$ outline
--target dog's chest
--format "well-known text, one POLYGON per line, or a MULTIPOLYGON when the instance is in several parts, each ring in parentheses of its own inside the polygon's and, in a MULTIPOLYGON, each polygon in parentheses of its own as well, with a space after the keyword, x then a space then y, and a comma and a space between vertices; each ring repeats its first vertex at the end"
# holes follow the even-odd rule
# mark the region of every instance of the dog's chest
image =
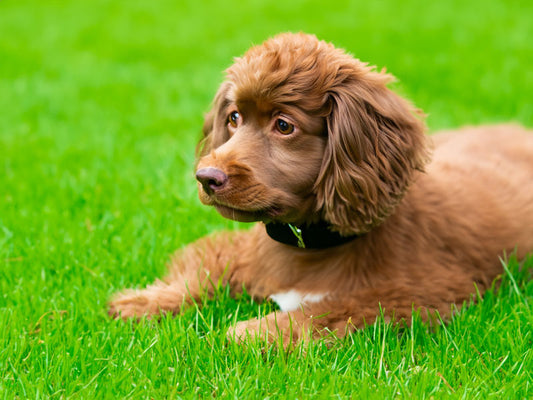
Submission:
POLYGON ((322 293, 314 294, 303 294, 295 290, 290 290, 290 291, 273 294, 269 296, 276 304, 280 307, 281 311, 293 311, 299 309, 302 305, 307 304, 320 302, 326 295, 322 293))

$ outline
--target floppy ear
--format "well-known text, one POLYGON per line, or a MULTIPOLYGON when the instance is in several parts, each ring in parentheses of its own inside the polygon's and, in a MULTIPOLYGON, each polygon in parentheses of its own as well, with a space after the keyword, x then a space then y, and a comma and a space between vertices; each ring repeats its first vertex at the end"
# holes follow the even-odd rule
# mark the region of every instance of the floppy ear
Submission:
POLYGON ((228 133, 226 127, 227 120, 226 109, 229 103, 227 95, 231 85, 227 80, 226 82, 222 83, 216 95, 211 109, 205 116, 202 130, 203 132, 203 137, 196 147, 196 154, 197 160, 211 151, 221 145, 229 139, 228 133))
POLYGON ((384 73, 376 72, 356 59, 352 65, 339 68, 338 80, 330 92, 331 112, 327 118, 328 138, 324 159, 316 185, 318 209, 322 211, 322 218, 329 222, 334 229, 345 235, 366 233, 388 216, 401 198, 412 179, 416 170, 422 170, 429 157, 426 144, 425 127, 419 111, 414 109, 411 104, 388 89, 386 85, 394 78, 384 73))

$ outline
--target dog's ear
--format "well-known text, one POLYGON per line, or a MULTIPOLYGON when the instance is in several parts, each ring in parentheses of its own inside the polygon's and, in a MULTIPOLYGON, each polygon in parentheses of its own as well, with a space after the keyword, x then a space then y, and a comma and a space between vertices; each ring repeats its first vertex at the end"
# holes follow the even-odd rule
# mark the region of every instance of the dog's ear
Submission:
POLYGON ((316 183, 317 207, 322 213, 322 217, 332 225, 334 229, 345 235, 366 233, 388 216, 401 198, 417 170, 422 170, 429 157, 426 143, 425 128, 421 113, 412 107, 411 104, 391 91, 385 86, 394 78, 383 72, 377 72, 357 60, 352 60, 354 64, 339 69, 338 81, 331 89, 329 98, 331 111, 327 119, 328 140, 323 163, 316 183))
POLYGON ((229 136, 226 127, 227 122, 226 109, 229 103, 227 96, 229 90, 231 86, 229 82, 222 83, 216 95, 211 109, 205 116, 202 130, 203 132, 203 136, 196 148, 196 154, 197 160, 211 151, 221 145, 229 139, 229 136))

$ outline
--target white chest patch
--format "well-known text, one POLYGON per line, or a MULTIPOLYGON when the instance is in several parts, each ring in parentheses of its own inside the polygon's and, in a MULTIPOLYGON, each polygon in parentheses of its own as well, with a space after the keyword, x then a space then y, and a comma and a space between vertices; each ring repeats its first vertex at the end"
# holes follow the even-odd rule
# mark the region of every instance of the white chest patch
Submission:
POLYGON ((303 295, 295 290, 291 290, 287 292, 278 293, 271 295, 270 298, 279 306, 282 311, 293 311, 298 309, 304 304, 315 303, 321 301, 327 294, 307 294, 303 295))

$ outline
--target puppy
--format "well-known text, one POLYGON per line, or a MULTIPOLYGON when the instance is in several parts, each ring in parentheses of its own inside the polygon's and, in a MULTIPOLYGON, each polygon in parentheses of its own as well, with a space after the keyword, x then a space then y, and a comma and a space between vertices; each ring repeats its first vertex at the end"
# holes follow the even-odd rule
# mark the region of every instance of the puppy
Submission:
POLYGON ((237 339, 249 334, 297 340, 308 334, 316 337, 332 331, 339 337, 374 320, 382 312, 396 320, 409 319, 414 308, 449 314, 452 302, 459 305, 477 291, 484 291, 501 271, 501 254, 516 251, 518 258, 533 250, 533 135, 518 126, 508 125, 471 128, 435 135, 432 144, 426 135, 422 113, 386 87, 393 77, 375 69, 327 43, 305 34, 281 34, 250 50, 230 67, 204 123, 204 138, 198 148, 197 176, 200 200, 227 218, 246 222, 259 221, 251 230, 222 233, 198 240, 177 253, 170 265, 167 277, 142 290, 128 290, 115 296, 110 305, 110 314, 124 318, 150 316, 163 312, 178 313, 183 305, 210 293, 217 282, 229 285, 233 294, 244 288, 256 298, 274 300, 281 310, 263 318, 240 322, 230 332, 237 339))

